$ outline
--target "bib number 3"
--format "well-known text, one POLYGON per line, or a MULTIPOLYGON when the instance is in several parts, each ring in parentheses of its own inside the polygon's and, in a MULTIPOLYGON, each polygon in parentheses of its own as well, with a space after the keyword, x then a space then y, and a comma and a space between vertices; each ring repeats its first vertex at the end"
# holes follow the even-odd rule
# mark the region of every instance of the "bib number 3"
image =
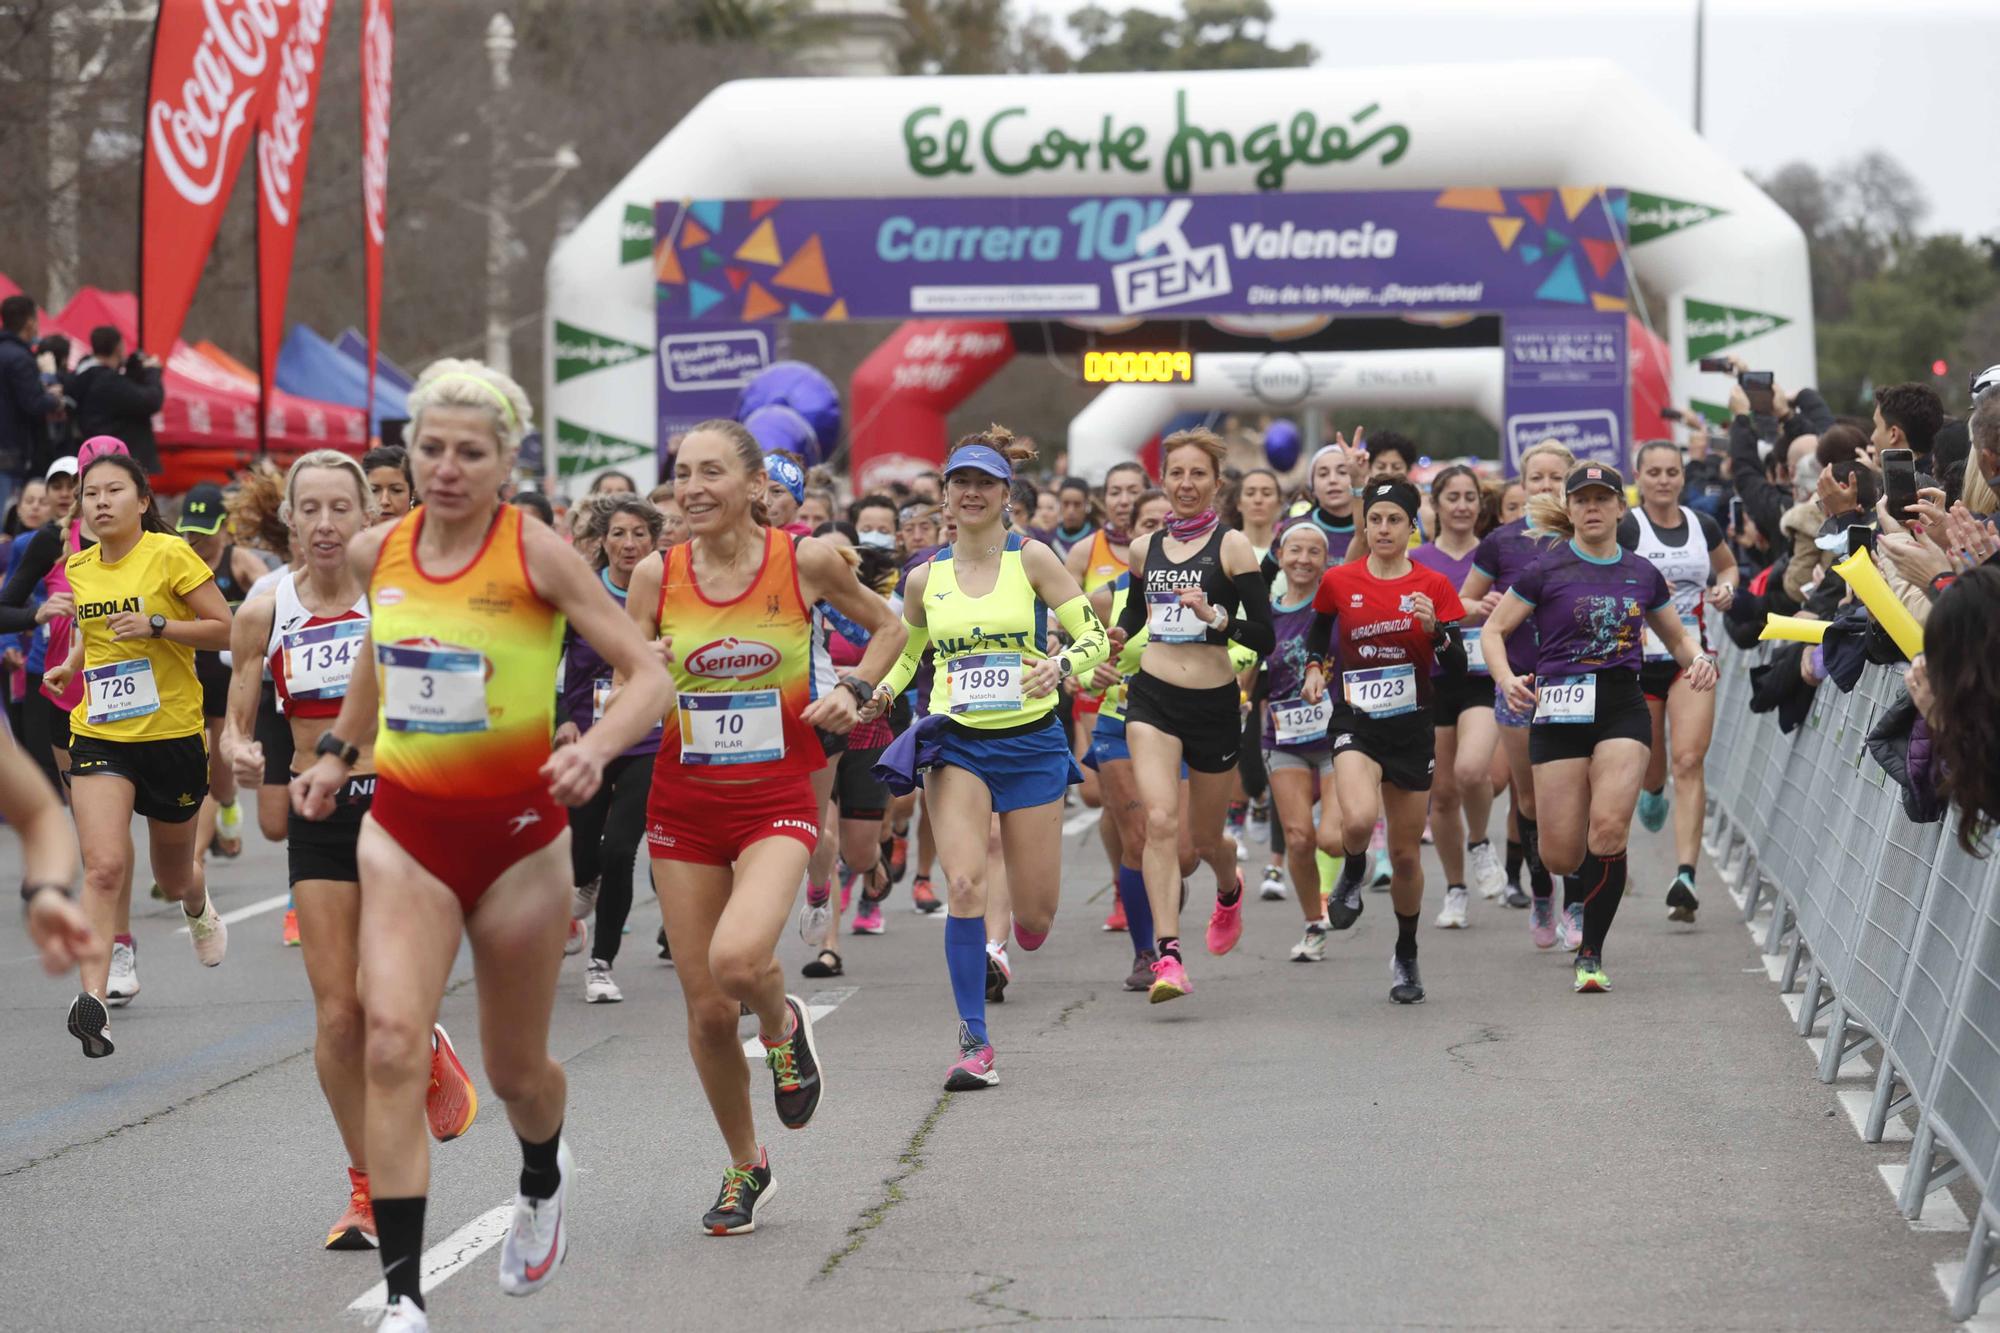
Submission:
POLYGON ((378 644, 377 659, 383 678, 382 706, 384 723, 392 731, 445 734, 485 731, 488 726, 486 690, 486 660, 483 654, 468 648, 378 644))

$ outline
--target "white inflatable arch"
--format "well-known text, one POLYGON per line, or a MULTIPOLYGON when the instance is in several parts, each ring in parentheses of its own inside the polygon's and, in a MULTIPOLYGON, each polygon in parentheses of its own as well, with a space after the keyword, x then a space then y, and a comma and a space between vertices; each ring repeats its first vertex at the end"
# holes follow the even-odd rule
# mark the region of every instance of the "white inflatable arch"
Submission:
POLYGON ((1150 439, 1175 416, 1185 412, 1221 410, 1286 414, 1327 407, 1366 409, 1414 405, 1474 410, 1498 430, 1501 424, 1503 356, 1499 348, 1342 352, 1205 353, 1196 358, 1194 380, 1180 384, 1110 385, 1073 419, 1067 443, 1072 471, 1095 483, 1116 463, 1132 457, 1132 442, 1150 439))
POLYGON ((718 87, 669 132, 554 250, 547 271, 544 416, 553 448, 604 451, 656 442, 656 322, 651 264, 652 206, 659 200, 951 195, 1228 193, 1273 188, 1314 191, 1611 185, 1632 190, 1630 262, 1637 285, 1656 299, 1650 314, 1673 351, 1675 400, 1721 400, 1726 387, 1695 369, 1700 354, 1726 349, 1796 385, 1815 379, 1806 241, 1794 223, 1746 177, 1615 66, 1602 60, 1391 67, 1330 73, 1311 69, 1175 74, 747 80, 718 87), (1335 126, 1369 148, 1315 164, 1335 126), (1400 152, 1377 136, 1385 125, 1403 129, 1400 152))

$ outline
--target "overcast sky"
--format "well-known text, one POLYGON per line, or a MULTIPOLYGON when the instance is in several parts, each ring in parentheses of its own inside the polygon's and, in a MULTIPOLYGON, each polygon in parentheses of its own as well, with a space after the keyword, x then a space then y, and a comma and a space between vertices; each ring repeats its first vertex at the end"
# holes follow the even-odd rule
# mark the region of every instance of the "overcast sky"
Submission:
MULTIPOLYGON (((1707 0, 1704 132, 1719 149, 1748 171, 1761 174, 1797 158, 1824 168, 1871 147, 1887 150, 1915 174, 1931 205, 1930 228, 2000 235, 2000 0, 1707 0)), ((1309 41, 1320 51, 1320 67, 1598 56, 1614 59, 1673 111, 1693 121, 1694 0, 1271 0, 1279 42, 1309 41)), ((1060 19, 1083 0, 1016 0, 1027 9, 1060 19)), ((1106 8, 1178 9, 1178 0, 1096 0, 1106 8)))

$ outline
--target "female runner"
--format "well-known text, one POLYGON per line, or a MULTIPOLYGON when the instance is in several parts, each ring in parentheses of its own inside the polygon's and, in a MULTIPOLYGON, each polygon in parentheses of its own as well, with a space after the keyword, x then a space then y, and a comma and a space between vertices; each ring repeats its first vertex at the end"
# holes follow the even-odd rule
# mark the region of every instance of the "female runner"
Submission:
POLYGON ((1053 925, 1060 891, 1062 802, 1066 787, 1082 780, 1060 724, 1061 683, 1105 660, 1108 637, 1075 580, 1047 546, 1005 532, 1005 514, 1014 465, 1034 457, 1033 445, 996 426, 960 440, 945 465, 945 505, 957 524, 954 544, 908 578, 904 611, 908 642, 890 675, 877 688, 870 717, 884 711, 914 675, 927 645, 934 651, 939 677, 924 727, 933 734, 938 754, 926 777, 927 806, 948 886, 945 957, 959 1019, 958 1054, 944 1081, 948 1091, 991 1087, 999 1082, 993 1047, 986 1030, 988 833, 997 814, 1016 939, 1025 951, 1039 949, 1053 925), (1048 652, 1047 616, 1051 607, 1072 645, 1061 654, 1048 652))
MULTIPOLYGON (((210 783, 201 687, 193 662, 196 650, 218 651, 228 643, 230 614, 208 566, 162 520, 145 471, 125 453, 101 453, 84 466, 78 499, 99 542, 67 558, 64 568, 75 607, 76 632, 63 659, 45 672, 44 688, 57 697, 80 675, 85 693, 70 715, 72 805, 85 865, 84 909, 99 937, 113 937, 121 893, 128 892, 134 852, 129 830, 135 813, 148 820, 152 872, 167 899, 180 902, 197 960, 216 967, 226 953, 227 930, 210 899, 195 851, 195 817, 210 783)), ((105 1003, 109 953, 94 953, 79 967, 83 989, 71 1006, 67 1026, 91 1059, 113 1054, 105 1003)))
POLYGON ((1580 896, 1581 934, 1573 987, 1578 993, 1609 990, 1602 960, 1604 943, 1627 881, 1626 844, 1651 736, 1651 721, 1639 681, 1646 627, 1658 634, 1694 692, 1713 689, 1716 664, 1683 629, 1666 580, 1652 562, 1619 546, 1616 533, 1624 505, 1623 478, 1606 464, 1579 463, 1566 474, 1563 501, 1540 493, 1530 500, 1530 519, 1538 528, 1568 538, 1519 576, 1488 622, 1496 638, 1486 646, 1494 683, 1516 711, 1533 713, 1530 743, 1543 861, 1551 872, 1567 876, 1580 896), (1511 631, 1532 619, 1538 632, 1533 675, 1514 670, 1511 631))
MULTIPOLYGON (((1113 584, 1128 568, 1135 505, 1150 481, 1143 467, 1134 461, 1112 465, 1103 480, 1101 508, 1105 520, 1085 541, 1080 539, 1069 548, 1064 564, 1086 595, 1095 596, 1099 589, 1113 584)), ((1087 690, 1077 690, 1071 711, 1072 752, 1080 758, 1088 753, 1102 697, 1087 690)), ((1099 820, 1099 836, 1114 873, 1121 857, 1116 820, 1099 820)), ((1108 931, 1125 930, 1127 923, 1123 900, 1116 895, 1103 928, 1108 931)), ((1088 805, 1102 805, 1103 796, 1094 779, 1094 772, 1087 772, 1080 794, 1088 805)))
MULTIPOLYGON (((1679 806, 1674 812, 1677 873, 1667 892, 1668 919, 1693 923, 1699 904, 1694 888, 1705 799, 1704 764, 1714 726, 1714 693, 1692 689, 1656 634, 1647 634, 1640 680, 1652 719, 1651 752, 1638 803, 1638 818, 1652 832, 1662 828, 1670 805, 1665 793, 1669 754, 1679 806)), ((1650 560, 1667 580, 1682 629, 1706 652, 1705 604, 1725 613, 1733 602, 1738 566, 1719 526, 1709 516, 1679 503, 1684 481, 1680 448, 1671 442, 1657 441, 1641 446, 1635 463, 1642 508, 1627 513, 1618 526, 1619 545, 1650 560)))
MULTIPOLYGON (((1436 923, 1440 928, 1465 928, 1467 921, 1467 861, 1473 881, 1488 899, 1498 896, 1505 884, 1501 863, 1486 834, 1494 795, 1489 775, 1499 734, 1494 720, 1492 683, 1478 651, 1478 630, 1464 631, 1466 670, 1439 675, 1434 719, 1437 764, 1432 799, 1432 831, 1447 884, 1445 901, 1436 923)), ((1482 497, 1476 474, 1466 465, 1452 465, 1440 470, 1431 481, 1431 495, 1439 526, 1437 538, 1411 551, 1412 559, 1444 576, 1456 591, 1470 574, 1474 553, 1481 536, 1482 497)))
POLYGON ((563 1215, 573 1164, 562 1134, 567 1080, 547 1041, 570 898, 566 811, 594 796, 607 764, 646 733, 670 698, 665 674, 592 573, 554 531, 499 499, 532 412, 518 384, 477 362, 445 359, 426 367, 410 397, 412 456, 421 509, 353 538, 349 566, 366 584, 372 621, 356 654, 376 669, 352 675, 336 721, 315 743, 316 761, 293 782, 294 807, 310 821, 332 818, 365 743, 373 741, 377 784, 355 848, 360 880, 359 981, 366 1022, 365 1146, 389 1308, 379 1328, 403 1331, 428 1328, 420 1282, 429 1163, 423 1128, 436 1014, 462 939, 470 941, 478 993, 484 1070, 522 1146, 519 1189, 500 1257, 500 1288, 513 1296, 537 1292, 560 1268, 571 1236, 563 1215), (629 682, 609 701, 603 721, 576 743, 553 751, 555 675, 566 617, 629 682))
MULTIPOLYGON (((236 776, 218 744, 226 712, 232 672, 219 653, 197 652, 195 667, 203 688, 203 706, 210 763, 210 796, 198 818, 197 857, 204 857, 210 849, 223 858, 236 858, 242 851, 242 813, 236 776)), ((220 487, 206 482, 191 489, 183 499, 177 529, 211 570, 217 586, 232 614, 248 597, 250 588, 271 569, 274 562, 246 543, 238 543, 233 525, 229 525, 226 500, 220 487)))
MULTIPOLYGON (((1496 688, 1495 718, 1510 772, 1513 811, 1529 873, 1532 896, 1531 935, 1536 948, 1547 949, 1562 939, 1565 947, 1574 949, 1580 937, 1580 917, 1567 911, 1558 919, 1553 900, 1553 882, 1539 852, 1536 801, 1527 742, 1533 711, 1517 708, 1496 688)), ((1469 623, 1481 626, 1480 642, 1483 658, 1490 664, 1494 646, 1482 623, 1504 602, 1504 595, 1557 539, 1533 526, 1527 513, 1487 533, 1474 552, 1472 569, 1459 590, 1469 623)), ((1523 494, 1527 496, 1558 496, 1574 459, 1566 447, 1550 439, 1532 447, 1521 456, 1523 494)), ((1533 674, 1536 625, 1517 621, 1506 651, 1517 672, 1533 674)))
POLYGON ((1322 961, 1325 955, 1325 906, 1320 888, 1317 854, 1343 855, 1343 828, 1332 746, 1328 733, 1332 710, 1330 700, 1306 701, 1302 695, 1311 654, 1308 643, 1315 618, 1314 601, 1328 567, 1328 537, 1320 526, 1302 518, 1286 526, 1275 546, 1285 583, 1272 609, 1277 646, 1266 664, 1267 707, 1263 710, 1262 747, 1292 880, 1306 922, 1305 933, 1290 955, 1294 961, 1322 961), (1311 813, 1316 794, 1321 806, 1317 827, 1311 813))
POLYGON ((1229 953, 1241 936, 1242 883, 1232 844, 1223 829, 1242 737, 1239 687, 1227 647, 1232 641, 1266 656, 1276 644, 1270 620, 1269 585, 1245 536, 1220 524, 1214 506, 1226 446, 1211 431, 1196 429, 1172 434, 1163 443, 1163 480, 1173 511, 1165 529, 1131 544, 1133 590, 1113 637, 1113 652, 1143 626, 1150 636, 1137 673, 1129 679, 1125 716, 1139 794, 1147 812, 1144 876, 1160 949, 1149 1002, 1161 1003, 1190 993, 1179 941, 1181 882, 1177 851, 1180 819, 1179 772, 1183 760, 1191 772, 1187 817, 1197 852, 1217 874, 1217 902, 1207 930, 1207 945, 1215 956, 1229 953))
MULTIPOLYGON (((365 586, 349 562, 346 548, 374 515, 362 469, 347 454, 321 449, 300 457, 285 476, 281 515, 293 531, 303 564, 245 602, 233 622, 231 684, 221 747, 242 784, 263 784, 269 760, 258 737, 264 677, 268 674, 290 735, 287 755, 309 756, 338 713, 369 622, 365 586)), ((373 1249, 376 1237, 364 1137, 364 1024, 357 982, 360 903, 356 842, 376 782, 367 746, 336 798, 334 815, 316 824, 294 814, 286 839, 291 893, 304 920, 297 935, 315 1005, 317 1075, 349 1157, 349 1206, 326 1235, 326 1249, 373 1249)), ((443 1029, 433 1027, 432 1081, 425 1100, 430 1131, 441 1143, 462 1134, 477 1113, 477 1095, 443 1029)))
POLYGON ((801 1129, 812 1120, 824 1086, 809 1013, 786 989, 775 951, 816 841, 820 814, 812 777, 826 762, 815 728, 844 736, 903 645, 903 634, 885 602, 862 587, 841 555, 819 539, 792 537, 765 524, 766 456, 741 424, 720 420, 700 424, 684 435, 674 461, 676 497, 693 533, 688 543, 642 561, 633 575, 627 610, 646 636, 662 641, 678 691, 678 720, 665 731, 648 805, 648 838, 655 884, 687 1008, 689 1049, 730 1155, 719 1196, 700 1224, 711 1236, 748 1233, 773 1187, 767 1152, 758 1143, 737 1022, 741 1003, 757 1016, 781 1124, 801 1129), (816 637, 812 607, 823 599, 873 635, 857 672, 814 699, 816 637))
POLYGON ((1416 526, 1421 495, 1406 481, 1371 482, 1364 493, 1362 509, 1368 558, 1328 569, 1316 596, 1301 697, 1310 705, 1326 698, 1329 677, 1338 670, 1341 687, 1330 722, 1345 858, 1329 917, 1334 929, 1350 927, 1361 911, 1367 843, 1379 814, 1385 816, 1398 934, 1392 957, 1391 1000, 1408 1005, 1425 999, 1417 963, 1417 929, 1422 895, 1421 841, 1434 770, 1433 667, 1440 649, 1456 648, 1453 628, 1465 612, 1446 577, 1409 559, 1409 539, 1416 526))
MULTIPOLYGON (((634 870, 645 829, 647 796, 662 730, 657 726, 607 765, 597 795, 571 814, 571 867, 575 892, 572 908, 571 939, 587 934, 582 920, 595 912, 596 926, 586 967, 584 998, 587 1003, 619 1003, 623 996, 612 974, 632 903, 634 870)), ((614 602, 624 609, 633 571, 656 547, 663 521, 654 506, 632 493, 612 493, 590 503, 588 529, 598 578, 614 602)), ((555 746, 575 743, 601 720, 613 687, 611 664, 572 627, 566 631, 563 681, 555 746)))
POLYGON ((399 444, 371 448, 362 456, 361 465, 366 476, 379 520, 385 521, 399 518, 408 513, 414 502, 414 485, 407 451, 399 444))
MULTIPOLYGON (((1244 710, 1244 735, 1239 757, 1239 805, 1231 805, 1230 822, 1232 836, 1240 835, 1243 813, 1266 824, 1270 831, 1270 855, 1260 887, 1260 896, 1267 901, 1282 900, 1284 893, 1282 862, 1286 845, 1282 824, 1270 822, 1270 789, 1264 758, 1262 710, 1255 707, 1244 710)), ((1236 524, 1249 540, 1260 563, 1275 549, 1283 492, 1276 472, 1262 466, 1245 472, 1237 483, 1235 495, 1236 524)), ((1264 667, 1260 662, 1247 679, 1246 690, 1253 699, 1260 696, 1264 667)), ((1273 580, 1274 597, 1281 584, 1273 580)))

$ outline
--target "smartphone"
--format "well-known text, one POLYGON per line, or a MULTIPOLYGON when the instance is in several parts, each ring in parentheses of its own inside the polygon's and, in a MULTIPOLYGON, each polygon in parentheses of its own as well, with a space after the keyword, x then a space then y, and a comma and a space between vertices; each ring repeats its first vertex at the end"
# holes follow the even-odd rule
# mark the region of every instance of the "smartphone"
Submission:
POLYGON ((1914 520, 1914 502, 1918 499, 1913 450, 1905 449, 1884 449, 1879 456, 1888 510, 1891 516, 1906 526, 1914 520))
POLYGON ((1671 405, 1659 408, 1660 420, 1677 423, 1682 420, 1680 409, 1671 405))
POLYGON ((1740 496, 1732 496, 1728 502, 1728 531, 1733 533, 1741 529, 1743 514, 1740 496))
POLYGON ((1873 526, 1865 524, 1856 524, 1846 528, 1847 546, 1847 554, 1851 556, 1862 550, 1874 552, 1876 532, 1873 526))
POLYGON ((1699 362, 1699 370, 1704 373, 1729 373, 1732 367, 1728 357, 1702 357, 1699 362))
POLYGON ((1774 414, 1774 373, 1769 371, 1747 371, 1738 376, 1739 383, 1749 400, 1753 414, 1769 416, 1774 414))

